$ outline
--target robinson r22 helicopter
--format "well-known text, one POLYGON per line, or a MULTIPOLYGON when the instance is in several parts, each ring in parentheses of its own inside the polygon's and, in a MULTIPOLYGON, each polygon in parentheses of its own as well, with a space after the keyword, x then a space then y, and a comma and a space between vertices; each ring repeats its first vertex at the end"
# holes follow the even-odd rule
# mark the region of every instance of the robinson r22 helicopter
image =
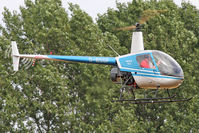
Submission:
POLYGON ((39 55, 23 54, 19 54, 16 42, 12 42, 12 54, 14 71, 18 71, 20 58, 25 58, 42 59, 58 61, 87 63, 98 64, 112 65, 113 67, 110 74, 111 76, 111 80, 116 83, 120 83, 122 86, 120 90, 120 96, 118 100, 114 100, 113 102, 127 102, 136 104, 149 103, 155 103, 174 102, 187 101, 192 98, 186 99, 174 99, 175 96, 171 96, 169 92, 169 88, 170 89, 176 88, 181 85, 184 79, 183 69, 180 66, 172 57, 165 53, 157 50, 144 50, 143 37, 141 30, 141 26, 140 25, 147 21, 150 18, 164 11, 156 10, 146 10, 138 23, 134 26, 116 29, 119 30, 128 30, 135 29, 132 36, 131 52, 128 54, 116 57, 104 57, 82 56, 72 56, 50 55, 39 55), (162 89, 167 90, 168 97, 157 97, 156 95, 152 98, 142 98, 138 99, 135 97, 134 90, 139 88, 142 89, 155 89, 157 93, 157 91, 162 89), (133 98, 129 99, 124 99, 123 96, 124 90, 128 89, 132 93, 133 98))

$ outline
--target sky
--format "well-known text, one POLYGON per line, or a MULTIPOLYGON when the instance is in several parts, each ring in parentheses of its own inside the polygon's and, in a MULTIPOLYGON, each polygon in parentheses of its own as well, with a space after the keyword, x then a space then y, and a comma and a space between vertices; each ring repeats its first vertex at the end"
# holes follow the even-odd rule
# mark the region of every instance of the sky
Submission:
MULTIPOLYGON (((66 3, 70 2, 74 4, 78 4, 82 10, 86 11, 93 19, 94 21, 96 17, 97 19, 97 15, 98 13, 101 14, 105 13, 109 7, 112 8, 116 8, 116 0, 66 0, 62 0, 63 4, 63 5, 66 9, 68 8, 68 4, 66 3)), ((19 6, 24 6, 24 0, 0 0, 0 24, 4 25, 3 24, 2 17, 3 19, 2 11, 3 13, 3 8, 6 7, 11 11, 16 10, 18 13, 19 11, 19 6)), ((199 0, 183 0, 187 2, 188 1, 194 5, 199 9, 199 0)), ((173 0, 177 3, 176 4, 180 6, 182 0, 173 0)), ((129 2, 133 0, 131 0, 117 0, 119 2, 129 2)))

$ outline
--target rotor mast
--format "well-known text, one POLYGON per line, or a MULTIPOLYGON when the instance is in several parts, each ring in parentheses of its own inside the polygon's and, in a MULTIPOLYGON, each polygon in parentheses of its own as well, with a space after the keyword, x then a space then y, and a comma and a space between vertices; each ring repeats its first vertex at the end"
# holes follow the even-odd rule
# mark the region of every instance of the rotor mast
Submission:
POLYGON ((139 51, 143 51, 144 50, 143 35, 141 31, 140 25, 138 22, 136 25, 136 28, 132 35, 132 38, 131 49, 130 53, 133 53, 139 51))

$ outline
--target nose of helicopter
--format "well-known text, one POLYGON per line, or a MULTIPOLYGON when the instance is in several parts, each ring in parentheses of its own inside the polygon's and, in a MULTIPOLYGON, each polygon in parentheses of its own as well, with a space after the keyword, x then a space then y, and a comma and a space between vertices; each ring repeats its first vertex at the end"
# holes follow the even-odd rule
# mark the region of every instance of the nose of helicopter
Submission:
POLYGON ((178 87, 183 83, 184 79, 184 74, 182 68, 180 66, 176 68, 178 72, 177 71, 178 75, 174 75, 171 77, 169 77, 171 78, 166 81, 168 82, 164 82, 166 83, 165 86, 166 87, 167 85, 167 87, 172 89, 173 88, 177 88, 178 87))
POLYGON ((181 72, 180 73, 182 74, 179 75, 179 79, 177 79, 176 83, 178 84, 177 87, 181 85, 184 80, 184 74, 182 68, 181 67, 179 68, 181 72))
POLYGON ((183 82, 184 81, 184 77, 172 77, 168 78, 160 79, 159 82, 160 88, 165 89, 165 88, 170 89, 176 88, 180 86, 183 82))
POLYGON ((153 51, 152 53, 154 58, 156 62, 161 75, 166 78, 164 79, 166 80, 159 81, 161 82, 163 86, 161 87, 174 88, 175 88, 181 85, 184 79, 184 75, 183 71, 181 67, 172 57, 165 53, 160 51, 153 51), (158 62, 162 62, 160 63, 158 65, 158 62))

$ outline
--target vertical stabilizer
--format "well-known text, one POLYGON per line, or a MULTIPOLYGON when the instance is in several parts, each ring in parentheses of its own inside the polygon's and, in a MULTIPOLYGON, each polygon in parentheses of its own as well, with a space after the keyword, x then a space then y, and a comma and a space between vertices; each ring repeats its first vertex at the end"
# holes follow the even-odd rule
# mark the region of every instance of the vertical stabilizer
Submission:
POLYGON ((143 36, 142 32, 133 32, 132 37, 131 49, 131 53, 134 53, 135 52, 144 50, 143 37, 143 36))
POLYGON ((13 67, 14 71, 18 71, 19 66, 19 62, 20 56, 19 58, 19 53, 16 42, 14 41, 11 42, 12 48, 12 55, 13 63, 13 67))

